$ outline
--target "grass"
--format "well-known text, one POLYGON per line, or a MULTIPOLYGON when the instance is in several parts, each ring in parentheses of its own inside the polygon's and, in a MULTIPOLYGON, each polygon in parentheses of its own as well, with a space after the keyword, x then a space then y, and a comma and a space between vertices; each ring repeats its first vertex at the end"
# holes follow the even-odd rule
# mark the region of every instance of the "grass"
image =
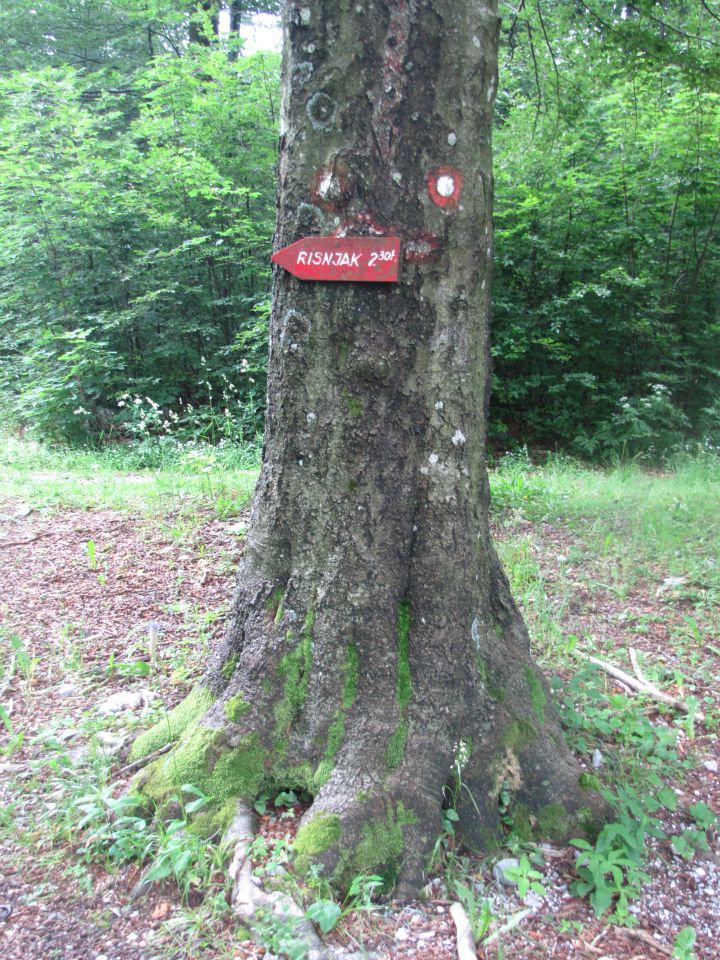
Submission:
POLYGON ((31 508, 63 508, 137 510, 158 514, 184 507, 200 506, 214 508, 221 517, 231 516, 243 508, 251 496, 258 474, 258 452, 256 447, 213 448, 192 444, 157 443, 121 444, 95 449, 54 448, 12 436, 0 435, 0 497, 20 498, 31 508))
POLYGON ((493 511, 505 529, 500 551, 512 584, 532 627, 539 653, 560 642, 559 626, 571 587, 576 590, 578 582, 589 591, 609 594, 622 602, 639 584, 688 606, 681 632, 698 640, 699 621, 718 628, 720 591, 720 457, 706 456, 685 459, 662 471, 647 471, 632 463, 603 469, 589 467, 561 458, 552 458, 543 466, 532 465, 526 457, 509 457, 490 473, 493 511), (560 569, 550 591, 541 576, 537 556, 555 549, 560 569), (571 583, 562 574, 588 557, 594 560, 596 573, 590 581, 576 576, 571 583), (566 556, 563 544, 549 543, 542 529, 543 522, 571 536, 566 556), (519 521, 531 521, 533 534, 519 521))
POLYGON ((705 456, 695 459, 688 458, 663 471, 647 471, 632 463, 605 469, 593 468, 562 458, 551 458, 545 466, 534 466, 524 457, 507 458, 490 476, 494 507, 500 510, 519 510, 526 518, 535 522, 549 520, 567 523, 582 532, 589 548, 619 555, 623 550, 645 565, 661 557, 670 574, 683 573, 699 559, 709 569, 717 559, 720 542, 720 457, 705 456))

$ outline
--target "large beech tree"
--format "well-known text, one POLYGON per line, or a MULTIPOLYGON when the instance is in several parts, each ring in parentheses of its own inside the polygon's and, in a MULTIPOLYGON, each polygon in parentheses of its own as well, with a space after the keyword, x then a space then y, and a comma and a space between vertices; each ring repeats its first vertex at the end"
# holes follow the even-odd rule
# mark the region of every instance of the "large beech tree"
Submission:
POLYGON ((299 867, 318 860, 341 887, 356 873, 379 873, 402 890, 415 890, 441 827, 441 807, 460 765, 463 789, 455 790, 461 836, 474 847, 489 847, 500 836, 499 793, 510 793, 515 824, 545 835, 574 836, 603 817, 598 795, 583 788, 553 712, 546 683, 530 656, 528 637, 490 539, 484 441, 489 375, 488 337, 492 264, 491 118, 496 87, 497 14, 494 0, 307 0, 285 4, 284 89, 276 249, 308 236, 399 236, 403 242, 399 283, 302 282, 275 268, 265 448, 229 631, 192 694, 161 724, 137 740, 133 756, 144 756, 173 739, 176 748, 145 768, 138 786, 162 811, 184 783, 193 783, 214 798, 211 810, 197 818, 196 828, 212 834, 231 818, 237 804, 277 788, 295 788, 313 800, 297 834, 296 850, 299 867))

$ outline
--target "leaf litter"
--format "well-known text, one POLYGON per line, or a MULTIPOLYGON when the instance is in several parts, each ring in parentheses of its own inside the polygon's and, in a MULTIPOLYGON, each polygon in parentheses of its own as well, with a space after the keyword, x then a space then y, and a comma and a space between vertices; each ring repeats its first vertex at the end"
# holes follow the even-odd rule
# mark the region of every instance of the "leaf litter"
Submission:
MULTIPOLYGON (((80 757, 86 749, 88 716, 107 727, 98 731, 120 766, 136 730, 148 722, 155 703, 170 709, 184 696, 221 631, 242 546, 237 526, 207 513, 187 524, 182 516, 167 516, 163 524, 109 510, 28 511, 17 500, 0 503, 0 541, 0 622, 4 679, 0 681, 0 699, 8 717, 0 741, 0 954, 6 960, 169 960, 173 958, 270 958, 274 955, 223 914, 209 918, 168 884, 156 884, 142 900, 130 899, 141 872, 135 863, 113 867, 79 862, 72 843, 51 847, 42 825, 53 804, 35 774, 47 753, 48 731, 80 757)), ((542 882, 545 892, 523 903, 514 891, 493 881, 493 861, 468 858, 468 877, 479 903, 487 899, 492 919, 486 937, 522 914, 522 922, 477 950, 479 958, 587 960, 660 960, 672 956, 674 939, 685 926, 695 927, 697 960, 716 960, 720 931, 720 854, 715 833, 709 851, 688 862, 675 854, 666 841, 651 841, 646 870, 649 880, 630 909, 635 927, 617 926, 594 916, 587 903, 569 893, 576 858, 572 848, 547 853, 542 882)), ((654 582, 638 580, 623 596, 603 585, 605 559, 591 554, 572 530, 518 520, 496 526, 497 538, 527 537, 549 597, 558 599, 558 617, 563 635, 591 636, 608 660, 621 656, 628 645, 628 624, 651 624, 652 630, 632 634, 632 644, 648 660, 689 667, 672 648, 672 630, 681 627, 691 607, 680 583, 670 585, 659 569, 654 582)), ((380 958, 448 960, 457 956, 447 885, 440 875, 430 879, 422 900, 381 904, 372 912, 351 913, 329 936, 330 942, 380 958)), ((663 815, 682 826, 680 812, 696 801, 720 811, 716 737, 700 728, 682 745, 696 760, 683 781, 670 783, 679 798, 677 812, 663 815)), ((260 817, 260 833, 269 848, 292 840, 296 819, 272 808, 260 817)), ((716 654, 713 673, 693 676, 693 693, 698 698, 718 696, 708 676, 718 677, 716 654)))

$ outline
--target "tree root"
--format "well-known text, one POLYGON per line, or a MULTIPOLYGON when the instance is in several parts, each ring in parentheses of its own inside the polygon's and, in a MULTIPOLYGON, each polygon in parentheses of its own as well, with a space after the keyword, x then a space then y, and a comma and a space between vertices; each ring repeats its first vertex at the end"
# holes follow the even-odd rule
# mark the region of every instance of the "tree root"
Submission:
POLYGON ((474 939, 470 922, 466 912, 461 904, 457 902, 451 905, 450 910, 450 914, 456 927, 456 943, 458 956, 459 960, 477 960, 477 956, 474 939))
POLYGON ((225 831, 223 841, 233 847, 233 854, 228 871, 233 884, 231 903, 233 911, 253 928, 259 912, 274 915, 278 920, 293 922, 296 939, 305 942, 308 947, 307 960, 361 960, 365 957, 372 959, 372 954, 349 952, 341 948, 335 948, 323 943, 310 920, 306 918, 302 910, 288 894, 280 892, 268 892, 263 889, 259 879, 253 875, 249 852, 255 833, 255 818, 249 807, 240 801, 234 818, 225 831))

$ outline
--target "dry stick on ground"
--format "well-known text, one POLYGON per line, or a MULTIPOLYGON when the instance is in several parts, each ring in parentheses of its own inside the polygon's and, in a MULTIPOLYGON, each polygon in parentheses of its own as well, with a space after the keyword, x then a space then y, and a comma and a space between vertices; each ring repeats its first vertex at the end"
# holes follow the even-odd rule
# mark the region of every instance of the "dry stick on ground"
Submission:
MULTIPOLYGON (((614 678, 633 690, 643 694, 654 700, 662 703, 690 715, 692 710, 686 703, 661 691, 647 680, 641 680, 617 667, 591 655, 576 651, 577 656, 599 667, 610 676, 614 678)), ((704 722, 705 716, 702 711, 696 710, 693 715, 699 722, 704 722)))
POLYGON ((113 778, 117 779, 124 775, 135 771, 145 766, 162 755, 170 751, 176 744, 172 742, 165 745, 153 752, 119 769, 113 778))
POLYGON ((450 914, 455 925, 456 929, 456 933, 457 951, 459 960, 477 960, 474 939, 470 922, 466 912, 460 903, 456 902, 450 906, 450 914))
POLYGON ((641 941, 669 957, 673 957, 674 953, 672 949, 658 942, 648 931, 630 928, 625 928, 625 934, 641 941))
POLYGON ((4 549, 26 545, 34 542, 44 537, 52 536, 52 532, 46 532, 44 533, 40 533, 26 540, 18 541, 4 542, 0 543, 0 549, 4 549))

